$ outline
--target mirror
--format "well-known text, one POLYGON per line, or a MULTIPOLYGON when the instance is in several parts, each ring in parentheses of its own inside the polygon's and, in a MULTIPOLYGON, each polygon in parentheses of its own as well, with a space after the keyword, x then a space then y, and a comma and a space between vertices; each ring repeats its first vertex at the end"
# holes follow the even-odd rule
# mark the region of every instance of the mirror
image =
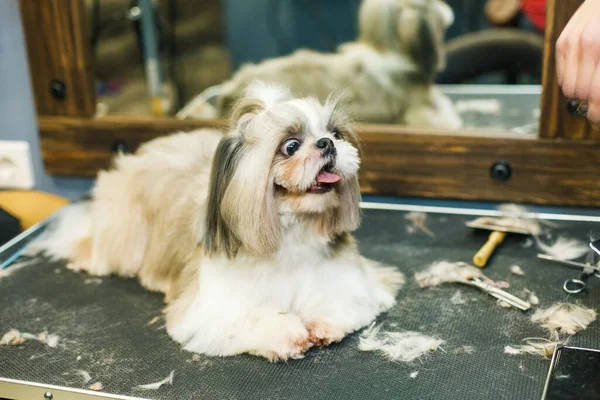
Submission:
POLYGON ((505 0, 341 0, 157 0, 86 0, 90 23, 90 37, 96 69, 99 114, 148 114, 172 116, 178 118, 223 118, 249 82, 257 79, 285 84, 298 95, 315 95, 324 101, 331 92, 337 93, 340 102, 348 104, 355 119, 360 122, 447 129, 486 130, 499 133, 537 134, 543 46, 543 12, 535 1, 505 0))

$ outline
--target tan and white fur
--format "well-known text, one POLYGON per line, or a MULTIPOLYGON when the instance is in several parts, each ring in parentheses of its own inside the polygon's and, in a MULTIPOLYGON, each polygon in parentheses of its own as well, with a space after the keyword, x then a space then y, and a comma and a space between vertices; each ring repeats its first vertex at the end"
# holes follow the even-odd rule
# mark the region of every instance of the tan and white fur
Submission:
POLYGON ((72 205, 62 212, 45 235, 32 245, 30 252, 44 252, 52 258, 69 260, 69 268, 97 275, 135 276, 146 289, 164 292, 167 304, 165 311, 168 334, 187 350, 217 356, 251 353, 276 361, 300 357, 308 348, 340 341, 346 335, 370 324, 376 316, 394 306, 396 293, 405 278, 396 268, 385 266, 362 257, 350 233, 359 226, 359 155, 356 138, 345 114, 330 100, 323 105, 311 98, 295 99, 284 88, 255 83, 233 110, 231 131, 225 136, 210 130, 176 134, 146 143, 133 155, 119 155, 112 170, 100 172, 91 201, 72 205))
POLYGON ((243 66, 230 80, 221 85, 217 105, 216 116, 226 116, 237 99, 242 96, 246 87, 255 80, 274 82, 288 87, 296 94, 302 96, 313 95, 324 102, 331 92, 340 93, 339 101, 346 106, 355 120, 363 122, 404 124, 414 126, 454 129, 461 126, 462 122, 451 101, 434 86, 435 74, 445 66, 444 34, 454 17, 451 9, 443 0, 363 0, 359 16, 359 37, 357 41, 344 44, 334 53, 323 53, 310 50, 300 50, 288 56, 271 59, 257 64, 243 66))

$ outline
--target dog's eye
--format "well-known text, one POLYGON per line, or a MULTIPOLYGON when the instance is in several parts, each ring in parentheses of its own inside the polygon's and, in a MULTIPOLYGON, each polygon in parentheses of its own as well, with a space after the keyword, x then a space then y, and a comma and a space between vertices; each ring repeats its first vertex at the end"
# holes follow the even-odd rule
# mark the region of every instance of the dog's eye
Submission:
POLYGON ((300 147, 300 142, 296 139, 292 139, 288 140, 283 144, 281 149, 282 153, 288 156, 292 156, 300 147))
POLYGON ((335 139, 340 140, 342 136, 340 132, 337 128, 334 128, 332 131, 332 133, 335 139))

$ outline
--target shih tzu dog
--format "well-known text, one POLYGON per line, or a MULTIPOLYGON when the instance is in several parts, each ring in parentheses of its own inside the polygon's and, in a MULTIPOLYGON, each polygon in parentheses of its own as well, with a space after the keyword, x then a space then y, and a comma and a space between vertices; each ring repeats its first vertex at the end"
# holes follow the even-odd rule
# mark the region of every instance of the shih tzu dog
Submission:
MULTIPOLYGON (((325 101, 331 92, 341 93, 339 102, 346 106, 355 120, 365 122, 402 124, 416 126, 452 129, 461 127, 462 122, 449 99, 435 88, 434 82, 435 74, 445 66, 444 41, 444 32, 454 19, 452 9, 442 0, 362 0, 359 16, 359 36, 357 41, 341 45, 336 53, 324 53, 308 50, 300 50, 288 56, 267 60, 258 64, 243 66, 233 77, 218 88, 217 106, 213 116, 223 117, 229 114, 233 105, 243 94, 247 85, 256 80, 269 81, 284 85, 300 96, 315 95, 320 101, 325 101)), ((196 115, 206 117, 206 94, 202 94, 179 113, 180 117, 196 115)))
POLYGON ((33 244, 28 253, 44 252, 53 259, 68 259, 68 267, 95 275, 135 276, 146 289, 165 293, 165 312, 168 334, 188 351, 220 356, 250 353, 275 361, 301 357, 312 346, 326 346, 371 323, 377 315, 391 308, 405 277, 396 269, 362 257, 350 233, 359 226, 358 142, 345 113, 330 99, 323 105, 313 98, 294 98, 280 86, 255 83, 233 109, 230 132, 224 136, 219 131, 205 130, 176 134, 150 141, 132 155, 119 155, 112 170, 100 172, 90 202, 74 204, 62 211, 42 238, 33 244))

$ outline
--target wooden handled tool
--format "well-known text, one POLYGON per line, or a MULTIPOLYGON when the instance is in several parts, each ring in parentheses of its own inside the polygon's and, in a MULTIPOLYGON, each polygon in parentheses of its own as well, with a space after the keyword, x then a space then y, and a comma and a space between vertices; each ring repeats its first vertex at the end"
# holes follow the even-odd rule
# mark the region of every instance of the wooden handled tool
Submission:
POLYGON ((486 242, 473 257, 473 262, 475 266, 482 268, 486 265, 489 259, 497 247, 502 243, 505 238, 507 233, 513 233, 529 235, 533 233, 532 232, 522 227, 516 226, 516 224, 508 224, 512 220, 490 217, 481 217, 467 223, 466 225, 472 228, 489 230, 491 233, 486 242))
POLYGON ((487 242, 480 248, 478 252, 474 255, 473 260, 474 265, 481 268, 484 267, 497 246, 501 244, 506 236, 506 232, 497 231, 493 231, 489 236, 487 242))

